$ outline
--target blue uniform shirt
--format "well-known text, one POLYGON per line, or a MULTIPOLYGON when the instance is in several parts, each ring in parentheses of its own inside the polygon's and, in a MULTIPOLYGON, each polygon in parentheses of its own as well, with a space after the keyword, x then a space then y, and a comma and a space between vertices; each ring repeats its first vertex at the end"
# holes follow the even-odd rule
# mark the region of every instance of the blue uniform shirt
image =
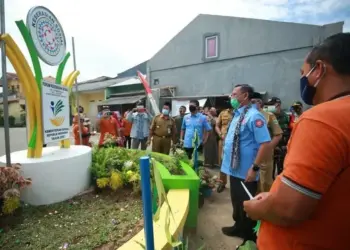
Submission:
POLYGON ((207 120, 206 116, 205 116, 200 113, 196 113, 195 115, 189 114, 185 115, 183 119, 182 128, 180 129, 185 130, 184 141, 184 148, 193 148, 192 141, 194 138, 195 134, 195 130, 197 130, 197 132, 199 139, 199 144, 201 144, 203 140, 203 130, 209 131, 212 129, 210 125, 207 120))
POLYGON ((245 179, 247 175, 249 169, 253 164, 260 146, 260 144, 267 142, 271 140, 270 136, 264 116, 255 108, 250 108, 247 112, 243 121, 241 125, 240 134, 240 163, 238 169, 233 169, 231 159, 234 135, 235 129, 240 116, 241 112, 243 112, 245 107, 242 107, 235 111, 235 112, 226 136, 223 149, 223 158, 222 162, 221 171, 226 174, 242 179, 245 179))

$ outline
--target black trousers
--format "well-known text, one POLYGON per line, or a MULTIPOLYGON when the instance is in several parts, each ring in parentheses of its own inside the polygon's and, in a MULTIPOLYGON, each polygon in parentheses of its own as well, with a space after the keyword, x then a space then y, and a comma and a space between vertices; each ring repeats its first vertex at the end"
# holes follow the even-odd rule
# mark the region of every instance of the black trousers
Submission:
MULTIPOLYGON (((184 148, 185 151, 187 155, 190 160, 192 159, 193 151, 194 153, 194 148, 184 148)), ((198 148, 198 153, 202 153, 203 151, 203 146, 201 143, 198 148)))
POLYGON ((125 136, 124 147, 130 149, 131 147, 131 137, 129 136, 125 136))
POLYGON ((250 199, 242 186, 241 181, 243 182, 249 191, 254 197, 257 191, 257 182, 246 182, 242 179, 230 176, 230 188, 231 200, 233 208, 233 219, 235 222, 235 226, 236 230, 240 232, 244 240, 249 240, 256 241, 256 235, 253 230, 257 222, 247 217, 247 216, 243 208, 243 202, 250 199))

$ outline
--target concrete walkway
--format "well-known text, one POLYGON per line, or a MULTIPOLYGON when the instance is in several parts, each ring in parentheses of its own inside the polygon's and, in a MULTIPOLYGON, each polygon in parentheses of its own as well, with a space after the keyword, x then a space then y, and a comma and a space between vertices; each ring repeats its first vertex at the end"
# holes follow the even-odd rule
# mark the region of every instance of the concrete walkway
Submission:
MULTIPOLYGON (((198 223, 197 228, 197 232, 189 235, 190 240, 189 249, 192 250, 196 250, 205 245, 204 249, 217 250, 233 250, 238 245, 242 244, 242 239, 234 237, 230 237, 226 236, 221 232, 221 228, 227 226, 231 226, 235 223, 232 218, 232 206, 230 196, 230 191, 228 186, 222 193, 213 192, 212 196, 206 199, 203 207, 199 211, 198 223)), ((219 170, 215 170, 215 173, 218 174, 219 170)))

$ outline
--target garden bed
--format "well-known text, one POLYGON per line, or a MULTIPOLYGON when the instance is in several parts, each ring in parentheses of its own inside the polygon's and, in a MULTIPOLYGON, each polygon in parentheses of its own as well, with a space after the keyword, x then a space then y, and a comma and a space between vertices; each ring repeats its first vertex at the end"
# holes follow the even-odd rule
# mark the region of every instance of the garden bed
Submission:
POLYGON ((142 211, 142 202, 139 195, 131 194, 131 190, 121 189, 116 192, 104 191, 98 194, 92 192, 76 198, 63 202, 47 206, 33 207, 26 205, 16 211, 15 215, 7 216, 2 216, 0 222, 0 249, 85 249, 94 249, 98 250, 107 249, 115 249, 123 244, 136 234, 143 228, 142 211))

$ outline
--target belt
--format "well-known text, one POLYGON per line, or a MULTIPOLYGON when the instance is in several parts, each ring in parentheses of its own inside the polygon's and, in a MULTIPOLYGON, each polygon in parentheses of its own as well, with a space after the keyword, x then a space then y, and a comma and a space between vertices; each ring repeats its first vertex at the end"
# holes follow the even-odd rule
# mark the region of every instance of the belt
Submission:
POLYGON ((165 136, 153 135, 161 138, 170 138, 172 136, 165 136))

